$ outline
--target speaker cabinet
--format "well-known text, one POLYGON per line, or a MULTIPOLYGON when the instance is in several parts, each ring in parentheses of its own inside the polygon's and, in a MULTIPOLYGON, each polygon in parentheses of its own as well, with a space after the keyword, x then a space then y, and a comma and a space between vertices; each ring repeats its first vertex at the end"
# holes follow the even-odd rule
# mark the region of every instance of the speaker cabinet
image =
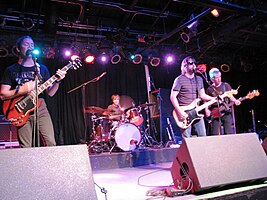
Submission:
POLYGON ((173 109, 174 109, 172 104, 170 100, 170 89, 158 88, 160 89, 151 92, 150 95, 150 101, 155 103, 157 104, 149 109, 151 109, 152 117, 154 120, 157 127, 158 136, 157 139, 164 143, 167 143, 170 139, 174 138, 172 136, 172 132, 173 132, 175 139, 177 143, 181 141, 182 139, 179 128, 176 124, 172 114, 173 109), (168 121, 170 122, 168 125, 168 121))
POLYGON ((0 120, 0 141, 7 142, 13 142, 18 141, 17 136, 17 129, 13 124, 12 126, 11 122, 1 122, 0 120))
POLYGON ((257 136, 255 133, 249 133, 245 134, 239 134, 229 135, 213 136, 193 138, 185 138, 177 152, 172 164, 171 173, 175 187, 184 189, 188 187, 193 192, 197 192, 205 190, 214 189, 229 185, 251 181, 262 181, 267 179, 267 158, 262 147, 261 146, 257 136))
POLYGON ((35 199, 50 200, 54 199, 55 200, 62 199, 66 200, 81 199, 96 200, 97 198, 93 179, 91 169, 87 147, 86 145, 74 145, 72 146, 40 147, 36 148, 12 149, 1 150, 0 153, 1 160, 0 165, 1 177, 0 181, 1 189, 1 199, 6 200, 31 200, 35 199))

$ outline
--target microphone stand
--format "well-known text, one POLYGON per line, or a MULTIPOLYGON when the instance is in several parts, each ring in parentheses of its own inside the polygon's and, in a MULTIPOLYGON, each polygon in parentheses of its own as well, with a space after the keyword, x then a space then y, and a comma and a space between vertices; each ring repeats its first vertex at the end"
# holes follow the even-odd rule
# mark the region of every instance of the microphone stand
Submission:
MULTIPOLYGON (((209 87, 211 87, 216 94, 217 96, 217 105, 216 105, 218 108, 218 122, 219 124, 218 133, 220 136, 222 132, 221 119, 220 103, 219 101, 222 100, 223 103, 227 110, 228 110, 229 107, 228 106, 220 97, 219 95, 220 95, 218 91, 211 85, 210 81, 208 81, 207 76, 205 71, 205 75, 202 75, 204 74, 200 71, 194 73, 199 73, 206 82, 207 83, 209 87)), ((211 122, 212 121, 208 122, 210 124, 211 122)))
POLYGON ((35 80, 35 90, 34 88, 35 96, 35 100, 34 98, 35 104, 34 115, 33 132, 33 141, 32 143, 33 147, 39 147, 40 145, 39 127, 38 118, 38 87, 38 83, 39 71, 40 69, 36 61, 38 59, 35 57, 33 57, 34 66, 35 80))
POLYGON ((85 82, 78 86, 68 91, 67 93, 70 93, 75 91, 80 88, 82 88, 82 107, 83 111, 84 127, 84 141, 85 143, 87 138, 86 136, 87 130, 86 132, 87 126, 87 124, 85 112, 85 86, 90 83, 96 82, 102 78, 106 73, 107 72, 103 72, 101 75, 86 82, 85 82))

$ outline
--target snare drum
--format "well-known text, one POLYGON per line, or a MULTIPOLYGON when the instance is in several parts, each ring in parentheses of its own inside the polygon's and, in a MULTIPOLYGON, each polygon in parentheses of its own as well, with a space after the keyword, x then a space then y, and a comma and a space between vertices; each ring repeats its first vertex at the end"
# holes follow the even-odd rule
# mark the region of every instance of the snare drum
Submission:
POLYGON ((143 118, 141 113, 140 112, 137 108, 134 108, 130 109, 128 112, 127 110, 127 115, 129 116, 128 118, 130 123, 137 125, 135 126, 140 126, 143 122, 143 118))

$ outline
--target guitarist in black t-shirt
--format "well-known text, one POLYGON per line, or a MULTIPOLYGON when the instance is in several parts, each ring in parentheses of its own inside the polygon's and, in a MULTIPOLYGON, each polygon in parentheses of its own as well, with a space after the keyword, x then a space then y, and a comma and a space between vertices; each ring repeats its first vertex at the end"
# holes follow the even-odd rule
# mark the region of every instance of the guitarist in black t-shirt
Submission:
MULTIPOLYGON (((210 125, 211 125, 211 129, 210 134, 212 135, 229 134, 233 134, 233 130, 232 126, 233 122, 231 106, 229 106, 229 102, 234 102, 235 105, 240 105, 242 101, 240 101, 233 96, 229 96, 219 100, 220 101, 214 104, 209 107, 206 107, 205 110, 206 116, 211 118, 210 125), (221 125, 222 125, 224 129, 223 130, 225 131, 221 131, 221 125)), ((206 93, 211 96, 217 96, 222 94, 228 91, 232 90, 230 84, 221 81, 221 72, 216 68, 212 68, 209 72, 210 80, 211 80, 213 84, 207 88, 206 93)))

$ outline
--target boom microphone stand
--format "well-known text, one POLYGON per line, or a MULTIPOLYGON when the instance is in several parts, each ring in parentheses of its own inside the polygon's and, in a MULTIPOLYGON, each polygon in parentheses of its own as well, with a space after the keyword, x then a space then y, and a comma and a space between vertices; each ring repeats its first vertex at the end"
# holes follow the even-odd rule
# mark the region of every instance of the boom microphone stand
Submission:
POLYGON ((39 147, 40 145, 39 127, 38 118, 38 85, 38 79, 40 71, 40 65, 36 62, 37 60, 36 56, 32 55, 32 57, 34 64, 35 82, 35 90, 34 88, 35 96, 35 100, 34 98, 35 103, 35 107, 33 117, 34 115, 33 132, 33 139, 32 143, 33 147, 39 147))
POLYGON ((77 90, 77 89, 82 88, 82 107, 83 111, 84 125, 84 142, 86 142, 86 136, 87 130, 86 132, 87 125, 85 111, 85 87, 87 84, 99 81, 103 76, 107 74, 107 72, 103 72, 101 75, 86 82, 85 82, 78 86, 68 91, 67 93, 70 93, 77 90))

